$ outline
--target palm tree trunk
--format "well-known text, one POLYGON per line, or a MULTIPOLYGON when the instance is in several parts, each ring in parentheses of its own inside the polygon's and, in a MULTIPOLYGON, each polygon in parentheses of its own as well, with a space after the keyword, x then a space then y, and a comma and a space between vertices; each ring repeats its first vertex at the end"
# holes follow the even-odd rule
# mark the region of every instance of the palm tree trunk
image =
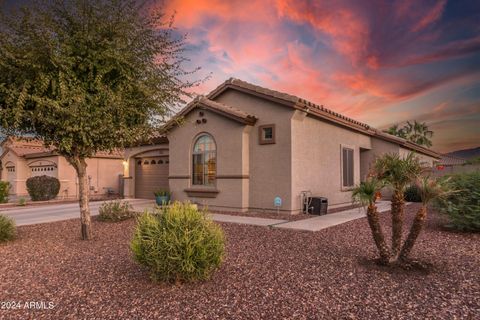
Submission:
POLYGON ((380 258, 380 263, 386 265, 389 263, 390 255, 390 251, 386 242, 379 220, 379 215, 375 204, 370 204, 367 209, 367 218, 372 234, 375 243, 379 252, 380 258))
POLYGON ((403 260, 403 261, 407 260, 408 256, 410 253, 417 239, 425 224, 427 216, 427 208, 424 204, 419 210, 416 215, 406 240, 402 248, 399 256, 399 260, 403 260))
POLYGON ((397 191, 393 193, 391 209, 392 223, 392 256, 393 260, 396 260, 401 247, 403 226, 404 218, 404 199, 402 193, 397 191))

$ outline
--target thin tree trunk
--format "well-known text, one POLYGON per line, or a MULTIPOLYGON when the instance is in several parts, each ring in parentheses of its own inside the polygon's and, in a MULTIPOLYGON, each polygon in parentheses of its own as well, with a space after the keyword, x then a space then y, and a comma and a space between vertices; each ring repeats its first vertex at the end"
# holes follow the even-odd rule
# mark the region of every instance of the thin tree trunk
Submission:
POLYGON ((404 217, 404 203, 403 194, 396 192, 394 192, 392 199, 391 213, 392 217, 392 256, 393 260, 396 260, 401 247, 402 240, 402 236, 404 217))
POLYGON ((87 170, 86 172, 87 166, 85 158, 78 157, 67 159, 74 167, 77 173, 79 185, 79 203, 80 207, 81 229, 81 236, 83 240, 88 240, 92 239, 91 220, 89 205, 89 188, 87 170))
POLYGON ((404 261, 407 260, 410 253, 417 239, 425 224, 427 216, 427 206, 422 206, 417 213, 413 222, 410 230, 406 240, 399 255, 399 259, 404 261))
POLYGON ((389 263, 390 255, 390 251, 386 242, 379 220, 379 215, 375 204, 370 204, 367 209, 367 218, 369 225, 371 229, 373 238, 379 252, 380 258, 380 263, 386 265, 389 263))

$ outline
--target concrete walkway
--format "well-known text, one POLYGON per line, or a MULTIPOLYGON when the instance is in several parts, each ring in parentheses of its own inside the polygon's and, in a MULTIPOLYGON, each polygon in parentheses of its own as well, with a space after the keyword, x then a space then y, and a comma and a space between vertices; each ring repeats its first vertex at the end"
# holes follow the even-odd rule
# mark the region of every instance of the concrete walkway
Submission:
POLYGON ((246 224, 260 226, 269 226, 289 222, 286 220, 274 219, 266 218, 262 218, 247 216, 242 216, 222 214, 211 214, 213 221, 231 223, 246 224))
MULTIPOLYGON (((279 228, 312 231, 318 231, 326 228, 344 223, 350 221, 361 218, 366 217, 366 213, 365 208, 355 208, 339 212, 320 216, 312 218, 294 221, 276 225, 272 227, 279 228)), ((379 201, 377 204, 378 212, 385 212, 390 210, 390 201, 379 201)))

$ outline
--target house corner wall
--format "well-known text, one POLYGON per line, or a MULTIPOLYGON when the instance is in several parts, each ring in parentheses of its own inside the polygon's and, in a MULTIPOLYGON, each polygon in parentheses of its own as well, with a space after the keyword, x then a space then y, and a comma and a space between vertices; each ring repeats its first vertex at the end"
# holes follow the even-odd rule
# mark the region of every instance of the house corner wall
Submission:
POLYGON ((326 121, 316 119, 302 111, 297 110, 295 115, 292 119, 292 196, 295 212, 301 212, 301 191, 310 191, 313 196, 327 197, 330 208, 346 206, 351 205, 351 189, 342 187, 342 161, 341 154, 343 146, 354 150, 354 184, 360 183, 360 149, 371 149, 371 143, 370 136, 362 134, 356 131, 344 128, 326 121))

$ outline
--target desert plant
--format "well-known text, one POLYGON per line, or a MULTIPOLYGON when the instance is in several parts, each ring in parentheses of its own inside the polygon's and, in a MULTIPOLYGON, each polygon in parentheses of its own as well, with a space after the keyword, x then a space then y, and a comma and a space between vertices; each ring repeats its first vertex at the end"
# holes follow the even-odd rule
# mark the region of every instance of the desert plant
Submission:
POLYGON ((448 182, 450 183, 451 188, 457 190, 457 192, 437 201, 436 206, 440 212, 445 214, 448 217, 449 221, 448 227, 461 231, 480 232, 480 171, 475 172, 459 174, 451 176, 448 182))
POLYGON ((209 218, 205 212, 201 212, 194 206, 188 203, 175 202, 170 207, 157 208, 154 213, 145 212, 138 219, 131 246, 136 261, 147 267, 153 280, 181 282, 207 279, 210 275, 223 261, 224 249, 224 235, 222 229, 209 218))
POLYGON ((456 191, 452 189, 448 183, 448 180, 437 178, 432 178, 427 176, 419 178, 416 183, 416 188, 418 189, 422 204, 415 217, 408 235, 403 245, 398 258, 402 261, 406 261, 417 239, 425 224, 427 216, 427 207, 434 199, 441 199, 456 193, 456 191))
POLYGON ((10 218, 3 215, 0 215, 0 242, 4 242, 6 241, 13 240, 15 237, 16 233, 16 229, 14 221, 10 218))
POLYGON ((18 206, 25 206, 26 204, 26 199, 22 197, 21 196, 18 200, 18 206))
POLYGON ((406 188, 404 193, 404 197, 407 202, 421 202, 422 200, 418 186, 415 184, 411 184, 406 188))
POLYGON ((38 176, 28 178, 26 182, 27 190, 29 194, 32 201, 44 201, 53 199, 57 196, 60 189, 60 183, 57 178, 44 175, 38 176))
POLYGON ((156 197, 170 197, 171 194, 170 191, 162 189, 155 191, 154 194, 156 197))
POLYGON ((8 202, 8 197, 10 186, 9 182, 5 181, 0 181, 0 203, 4 203, 8 202))
POLYGON ((98 220, 103 221, 108 221, 113 222, 122 221, 132 217, 133 216, 132 207, 127 201, 123 202, 116 200, 113 201, 105 202, 100 206, 99 211, 98 220))
POLYGON ((414 153, 410 152, 406 157, 402 157, 397 153, 386 154, 376 159, 374 165, 377 178, 384 181, 385 183, 393 188, 393 194, 391 204, 392 230, 392 256, 393 260, 397 260, 401 248, 404 217, 404 208, 405 204, 404 197, 405 188, 422 173, 423 169, 418 158, 416 157, 414 153))
POLYGON ((380 264, 388 264, 390 259, 390 250, 386 242, 379 220, 379 214, 375 202, 379 190, 383 187, 383 183, 374 177, 370 177, 355 188, 352 193, 352 197, 354 201, 361 204, 365 207, 367 207, 367 218, 372 234, 373 238, 378 250, 380 257, 380 264))

